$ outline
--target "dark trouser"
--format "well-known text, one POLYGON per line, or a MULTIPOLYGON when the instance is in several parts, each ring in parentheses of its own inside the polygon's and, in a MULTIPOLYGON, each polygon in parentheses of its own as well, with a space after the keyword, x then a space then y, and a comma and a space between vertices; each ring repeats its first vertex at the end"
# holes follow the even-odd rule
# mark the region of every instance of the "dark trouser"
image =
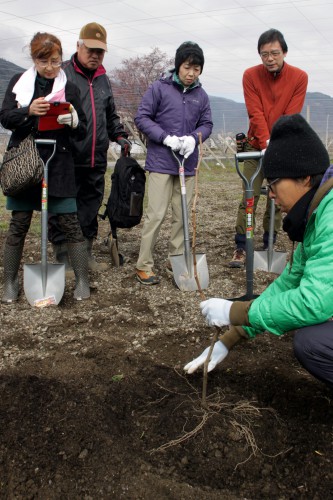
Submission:
POLYGON ((294 341, 294 354, 303 367, 312 375, 333 389, 333 321, 329 321, 324 323, 302 328, 295 332, 294 341))
MULTIPOLYGON (((33 211, 13 211, 9 226, 6 240, 6 244, 10 246, 19 246, 24 243, 26 235, 30 227, 33 211)), ((61 229, 61 230, 66 236, 67 241, 74 243, 84 242, 84 238, 77 218, 77 213, 71 213, 67 214, 61 214, 53 216, 57 219, 57 223, 61 229)))
MULTIPOLYGON (((238 213, 237 213, 235 242, 237 247, 245 249, 246 233, 246 209, 245 188, 243 182, 243 198, 239 205, 238 213)), ((257 205, 260 197, 262 184, 263 184, 264 176, 261 169, 253 182, 254 205, 253 212, 253 227, 255 227, 256 222, 255 218, 257 205)), ((265 211, 263 219, 263 227, 264 231, 263 240, 264 246, 268 245, 269 224, 270 218, 270 200, 267 195, 267 199, 265 211)), ((243 174, 249 181, 257 169, 258 160, 252 160, 245 160, 243 167, 243 174)), ((281 213, 279 207, 275 206, 274 233, 274 241, 275 241, 277 232, 278 232, 281 226, 281 213)), ((246 152, 258 151, 248 144, 246 146, 246 152)))
MULTIPOLYGON (((105 176, 106 166, 99 166, 94 168, 84 167, 75 167, 75 173, 77 192, 77 214, 83 234, 86 239, 93 239, 97 237, 98 231, 98 212, 103 201, 105 185, 105 176)), ((49 214, 49 240, 54 244, 59 244, 65 241, 66 239, 55 219, 53 214, 49 214)))

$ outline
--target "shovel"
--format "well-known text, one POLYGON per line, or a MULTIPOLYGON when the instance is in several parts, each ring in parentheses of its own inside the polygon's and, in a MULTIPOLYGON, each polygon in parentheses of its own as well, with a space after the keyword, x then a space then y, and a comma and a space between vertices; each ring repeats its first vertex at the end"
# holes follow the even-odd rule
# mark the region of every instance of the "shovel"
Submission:
POLYGON ((201 289, 207 288, 209 283, 209 276, 207 263, 205 254, 195 254, 197 281, 196 279, 194 269, 194 260, 190 248, 189 228, 185 179, 184 166, 185 156, 181 161, 176 154, 172 151, 173 155, 177 160, 179 167, 179 176, 181 191, 181 197, 182 215, 184 238, 184 254, 170 256, 170 260, 173 272, 174 280, 178 288, 182 291, 193 291, 198 290, 197 279, 201 289))
POLYGON ((269 230, 268 247, 267 251, 256 251, 254 254, 254 270, 258 269, 278 274, 281 274, 284 269, 286 265, 287 260, 287 256, 286 252, 281 252, 274 251, 273 247, 274 243, 274 226, 275 206, 274 199, 270 199, 270 219, 269 230))
POLYGON ((49 264, 47 261, 48 215, 48 165, 55 153, 56 149, 56 140, 46 139, 35 139, 36 145, 53 145, 53 152, 44 165, 44 171, 42 185, 41 208, 41 264, 24 264, 23 269, 24 291, 29 304, 36 307, 45 307, 51 305, 57 305, 60 301, 63 295, 65 286, 65 264, 49 264))
POLYGON ((250 300, 254 298, 253 291, 253 280, 254 258, 254 232, 253 221, 254 197, 253 182, 259 173, 261 168, 262 158, 264 154, 262 151, 255 151, 251 152, 244 152, 235 154, 235 160, 237 172, 244 182, 246 206, 246 263, 245 261, 246 269, 246 295, 234 300, 250 300), (250 159, 257 159, 258 161, 256 170, 250 179, 247 179, 239 167, 239 163, 250 159))

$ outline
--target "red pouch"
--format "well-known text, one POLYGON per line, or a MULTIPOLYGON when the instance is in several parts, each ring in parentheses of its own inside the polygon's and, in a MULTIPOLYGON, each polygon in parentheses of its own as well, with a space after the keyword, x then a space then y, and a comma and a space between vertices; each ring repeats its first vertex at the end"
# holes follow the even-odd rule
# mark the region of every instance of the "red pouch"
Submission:
POLYGON ((57 117, 62 114, 66 114, 70 113, 70 102, 50 102, 50 108, 46 115, 39 117, 38 130, 43 131, 51 130, 60 129, 66 126, 57 122, 57 117))

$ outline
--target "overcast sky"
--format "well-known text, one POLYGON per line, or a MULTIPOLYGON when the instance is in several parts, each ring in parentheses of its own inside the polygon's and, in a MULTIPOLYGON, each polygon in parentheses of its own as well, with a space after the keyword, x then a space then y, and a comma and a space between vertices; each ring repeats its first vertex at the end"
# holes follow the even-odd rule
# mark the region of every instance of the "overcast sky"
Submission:
POLYGON ((245 68, 261 63, 256 47, 260 34, 270 28, 279 29, 284 35, 289 48, 286 61, 305 70, 309 75, 308 91, 325 93, 333 97, 333 52, 332 48, 333 0, 131 0, 0 0, 0 57, 27 68, 31 63, 27 46, 36 31, 48 31, 58 36, 62 41, 65 59, 69 57, 75 50, 79 32, 82 25, 96 20, 107 29, 109 52, 105 55, 104 64, 107 71, 119 65, 123 59, 149 53, 155 46, 173 58, 176 49, 184 40, 196 41, 204 51, 206 61, 201 80, 208 94, 243 102, 241 79, 245 68))

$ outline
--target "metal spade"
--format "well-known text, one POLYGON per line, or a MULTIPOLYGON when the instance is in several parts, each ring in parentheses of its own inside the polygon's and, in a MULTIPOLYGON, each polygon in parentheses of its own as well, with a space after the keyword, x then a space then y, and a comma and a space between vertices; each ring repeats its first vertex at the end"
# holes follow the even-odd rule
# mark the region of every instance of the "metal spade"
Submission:
POLYGON ((184 237, 184 254, 170 256, 170 260, 173 272, 174 280, 178 288, 182 291, 193 291, 198 290, 197 279, 201 289, 207 288, 209 284, 209 275, 206 257, 206 254, 192 254, 190 246, 188 214, 184 166, 185 157, 181 161, 178 156, 173 152, 173 155, 177 160, 179 167, 179 176, 181 191, 182 216, 184 237))
POLYGON ((274 199, 270 199, 270 219, 269 228, 268 249, 265 251, 255 251, 254 254, 254 265, 253 263, 254 270, 258 269, 278 274, 281 274, 285 267, 287 262, 287 252, 275 251, 274 248, 274 226, 275 206, 274 199))
POLYGON ((23 269, 24 292, 30 305, 37 307, 43 307, 59 303, 63 295, 65 286, 65 264, 51 264, 47 262, 48 217, 48 166, 56 151, 56 140, 46 139, 35 139, 36 145, 53 145, 53 152, 44 165, 44 172, 42 184, 41 215, 41 264, 24 264, 23 269))

